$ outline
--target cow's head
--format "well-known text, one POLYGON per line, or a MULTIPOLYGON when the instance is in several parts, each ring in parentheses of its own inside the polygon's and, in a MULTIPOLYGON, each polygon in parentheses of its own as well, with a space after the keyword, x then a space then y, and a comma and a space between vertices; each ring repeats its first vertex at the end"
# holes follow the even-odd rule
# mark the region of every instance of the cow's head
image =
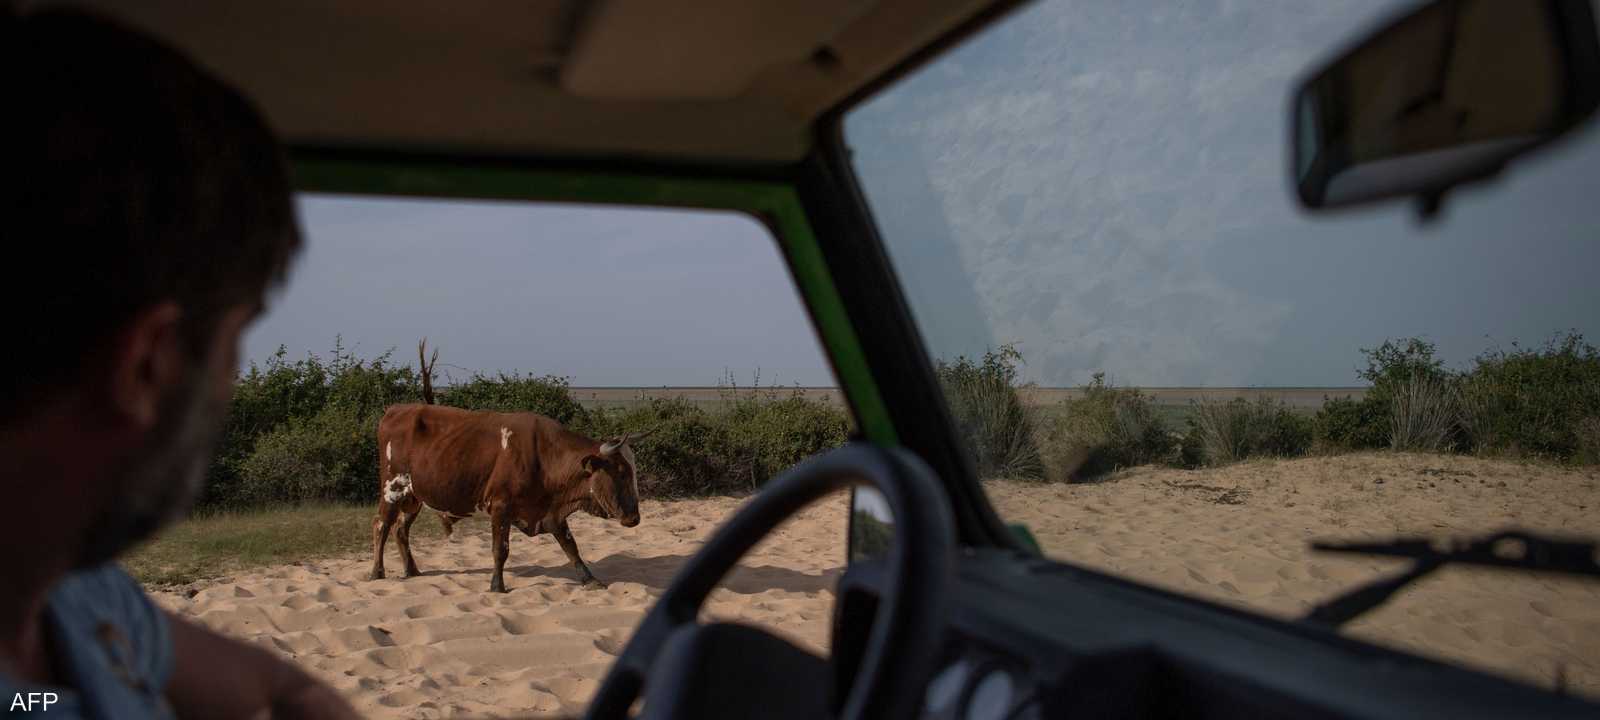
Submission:
POLYGON ((618 520, 623 527, 635 527, 640 521, 638 502, 638 465, 630 444, 645 437, 650 433, 626 434, 600 443, 595 453, 585 457, 582 462, 592 501, 590 512, 601 517, 618 520))

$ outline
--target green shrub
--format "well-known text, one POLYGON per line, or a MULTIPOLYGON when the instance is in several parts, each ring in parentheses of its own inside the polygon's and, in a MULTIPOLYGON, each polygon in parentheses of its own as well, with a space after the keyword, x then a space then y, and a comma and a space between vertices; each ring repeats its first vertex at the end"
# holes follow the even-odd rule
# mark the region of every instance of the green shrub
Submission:
POLYGON ((1313 437, 1313 420, 1296 413, 1281 401, 1260 397, 1253 402, 1240 398, 1225 402, 1197 402, 1188 429, 1187 455, 1199 465, 1220 465, 1258 456, 1279 457, 1293 457, 1305 454, 1310 448, 1313 437))
POLYGON ((1075 481, 1091 480, 1117 470, 1171 459, 1174 449, 1174 439, 1147 396, 1134 388, 1120 388, 1105 384, 1104 373, 1095 373, 1091 383, 1083 387, 1081 397, 1064 401, 1056 411, 1040 417, 1040 445, 1048 478, 1075 481))
MULTIPOLYGON (((1413 394, 1420 388, 1449 382, 1451 375, 1436 356, 1436 345, 1419 338, 1387 339, 1374 348, 1362 348, 1361 352, 1366 358, 1366 367, 1357 374, 1371 385, 1362 400, 1325 398, 1324 404, 1315 415, 1312 425, 1315 445, 1325 451, 1361 450, 1393 446, 1397 412, 1407 414, 1422 407, 1410 399, 1397 406, 1396 393, 1402 388, 1413 394)), ((1416 438, 1401 438, 1408 445, 1414 443, 1416 438)))
POLYGON ((1429 451, 1472 450, 1483 453, 1524 456, 1579 463, 1600 462, 1600 354, 1578 332, 1559 333, 1539 348, 1524 348, 1512 342, 1510 350, 1492 350, 1479 356, 1467 373, 1451 373, 1434 355, 1434 345, 1416 338, 1386 341, 1374 349, 1363 349, 1368 365, 1359 375, 1373 384, 1363 400, 1328 399, 1317 413, 1314 422, 1316 445, 1327 450, 1388 448, 1429 451))
POLYGON ((1314 444, 1324 451, 1343 451, 1380 448, 1389 443, 1389 429, 1386 423, 1385 409, 1378 403, 1348 398, 1326 398, 1313 418, 1314 444))
POLYGON ((739 466, 739 453, 727 427, 698 405, 683 399, 652 398, 639 405, 625 408, 592 409, 579 431, 599 440, 626 432, 652 432, 649 438, 633 446, 640 468, 640 493, 650 497, 680 497, 732 492, 751 488, 748 472, 739 466))
POLYGON ((383 410, 394 404, 421 401, 420 378, 411 368, 391 366, 390 361, 392 351, 387 351, 370 361, 363 361, 336 348, 335 354, 328 366, 326 406, 345 408, 358 415, 380 417, 383 410))
POLYGON ((1043 466, 1033 435, 1033 428, 1028 415, 1011 386, 986 378, 949 381, 943 388, 953 414, 959 437, 966 441, 980 476, 1037 479, 1043 476, 1043 466))
POLYGON ((556 376, 537 377, 530 375, 500 373, 493 377, 477 374, 467 381, 437 390, 437 399, 440 404, 471 410, 486 410, 504 412, 535 412, 551 418, 565 425, 582 422, 586 410, 571 396, 567 379, 556 376))
POLYGON ((247 459, 259 437, 293 417, 304 417, 319 411, 327 399, 327 369, 315 355, 294 363, 286 361, 286 348, 280 346, 274 355, 267 359, 264 368, 252 363, 250 369, 238 377, 215 455, 207 474, 205 491, 200 500, 201 507, 223 507, 235 505, 241 465, 247 459))
POLYGON ((375 502, 379 486, 375 431, 380 412, 360 412, 351 407, 330 405, 311 417, 292 419, 258 439, 252 452, 241 464, 239 482, 227 504, 240 507, 325 501, 375 502))
POLYGON ((1374 392, 1385 396, 1396 384, 1416 378, 1444 379, 1450 374, 1444 369, 1443 362, 1435 357, 1436 345, 1419 338, 1412 337, 1397 340, 1387 339, 1377 347, 1360 349, 1367 359, 1367 367, 1357 373, 1361 378, 1372 384, 1374 392))
POLYGON ((1180 467, 1192 469, 1202 467, 1208 464, 1205 445, 1201 433, 1197 431, 1197 423, 1193 411, 1185 422, 1185 431, 1179 434, 1176 464, 1180 467))
POLYGON ((844 444, 849 434, 849 422, 843 412, 824 401, 798 396, 756 403, 753 412, 744 412, 745 408, 737 407, 728 414, 730 436, 746 463, 751 487, 758 487, 788 468, 812 455, 844 444))
POLYGON ((851 548, 853 557, 883 557, 893 545, 894 532, 892 524, 884 521, 864 510, 856 510, 852 513, 851 534, 851 548))
MULTIPOLYGON (((1357 374, 1372 385, 1361 401, 1350 398, 1326 398, 1312 420, 1314 445, 1323 451, 1364 450, 1394 446, 1397 413, 1404 416, 1408 434, 1419 419, 1411 415, 1424 409, 1417 398, 1397 402, 1396 393, 1401 390, 1414 394, 1422 388, 1449 383, 1452 376, 1435 355, 1437 346, 1420 338, 1387 339, 1374 348, 1362 348, 1361 352, 1366 358, 1366 367, 1357 374)), ((1409 447, 1416 444, 1419 438, 1407 437, 1399 439, 1409 447)))
POLYGON ((1600 422, 1600 354, 1575 331, 1557 335, 1539 348, 1522 348, 1513 343, 1511 350, 1492 350, 1478 357, 1463 383, 1464 431, 1474 448, 1481 452, 1523 455, 1570 462, 1598 462, 1594 429, 1600 422))
POLYGON ((963 356, 950 363, 937 362, 936 371, 959 436, 965 441, 981 477, 1007 477, 1023 479, 1043 478, 1043 463, 1038 450, 1033 420, 1015 391, 1016 367, 1022 356, 1009 344, 997 351, 986 352, 980 362, 975 363, 963 356))
POLYGON ((845 412, 825 402, 798 396, 777 399, 776 394, 763 398, 741 398, 712 411, 684 399, 652 398, 630 408, 593 408, 577 430, 600 440, 627 432, 653 431, 650 437, 634 446, 641 468, 641 492, 652 497, 682 497, 753 490, 806 457, 843 444, 848 439, 849 421, 845 412))
POLYGON ((1600 416, 1586 417, 1578 426, 1577 453, 1572 457, 1573 462, 1581 464, 1600 464, 1600 416))
POLYGON ((261 488, 244 488, 244 468, 262 438, 291 422, 304 423, 331 407, 354 417, 375 416, 390 404, 415 401, 420 398, 420 380, 412 368, 391 366, 389 351, 370 361, 363 361, 345 350, 337 338, 330 360, 325 362, 315 354, 290 364, 287 359, 283 346, 261 366, 252 363, 249 370, 239 375, 199 506, 204 509, 233 508, 251 505, 261 488))

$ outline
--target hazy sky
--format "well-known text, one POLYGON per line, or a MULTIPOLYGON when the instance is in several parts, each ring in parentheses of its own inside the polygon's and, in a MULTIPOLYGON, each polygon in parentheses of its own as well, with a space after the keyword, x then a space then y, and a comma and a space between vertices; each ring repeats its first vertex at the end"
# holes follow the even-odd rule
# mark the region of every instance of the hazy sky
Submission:
POLYGON ((295 359, 310 351, 325 355, 340 334, 346 347, 368 358, 395 346, 400 360, 414 365, 417 339, 425 335, 441 352, 438 370, 462 379, 472 371, 516 370, 569 377, 577 385, 716 385, 725 368, 744 386, 759 368, 761 383, 832 385, 832 377, 770 233, 755 221, 738 214, 477 202, 473 203, 310 196, 299 202, 309 242, 286 291, 246 339, 247 356, 260 362, 282 344, 295 359))
MULTIPOLYGON (((1353 385, 1360 352, 1387 337, 1422 335, 1438 343, 1443 357, 1458 366, 1496 342, 1537 341, 1568 327, 1600 340, 1600 201, 1600 135, 1591 128, 1557 152, 1522 165, 1494 186, 1459 194, 1434 228, 1419 228, 1405 207, 1311 219, 1293 206, 1287 181, 1285 117, 1291 80, 1374 18, 1400 4, 1390 0, 1145 3, 1052 0, 1026 10, 848 117, 846 128, 869 198, 930 345, 940 355, 971 354, 1001 342, 1016 342, 1026 358, 1025 378, 1049 385, 1078 384, 1102 369, 1122 383, 1149 385, 1353 385)), ((737 216, 592 208, 314 198, 301 202, 311 244, 283 301, 248 339, 248 355, 259 360, 283 342, 294 356, 328 349, 339 332, 364 355, 395 346, 408 361, 421 334, 443 348, 442 362, 478 370, 517 369, 566 375, 579 385, 713 385, 726 367, 744 384, 758 366, 764 383, 832 384, 775 247, 763 227, 737 216)))

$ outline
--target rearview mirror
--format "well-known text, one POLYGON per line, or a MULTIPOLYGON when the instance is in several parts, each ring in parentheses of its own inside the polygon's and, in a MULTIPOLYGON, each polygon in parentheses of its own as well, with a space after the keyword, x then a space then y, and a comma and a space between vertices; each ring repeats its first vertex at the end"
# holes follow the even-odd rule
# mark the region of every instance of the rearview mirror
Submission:
POLYGON ((1513 159, 1561 135, 1592 115, 1600 101, 1600 45, 1591 0, 1436 0, 1386 24, 1311 75, 1294 93, 1291 114, 1293 181, 1303 206, 1314 209, 1339 208, 1399 197, 1419 197, 1425 218, 1435 212, 1444 193, 1454 186, 1491 177, 1513 159))

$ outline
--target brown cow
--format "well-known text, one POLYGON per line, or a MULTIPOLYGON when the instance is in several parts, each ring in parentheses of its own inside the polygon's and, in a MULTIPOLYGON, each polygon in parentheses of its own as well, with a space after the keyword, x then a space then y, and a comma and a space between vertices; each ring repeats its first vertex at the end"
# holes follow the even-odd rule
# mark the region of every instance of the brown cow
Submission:
POLYGON ((553 419, 533 413, 505 413, 470 411, 425 403, 390 406, 379 423, 380 498, 373 526, 375 556, 371 578, 384 578, 383 552, 389 530, 401 513, 405 514, 394 531, 408 577, 419 574, 410 547, 409 528, 425 506, 457 520, 482 510, 490 516, 494 562, 490 591, 505 592, 503 569, 509 553, 509 529, 514 526, 530 537, 545 532, 553 534, 586 585, 600 585, 580 556, 566 518, 578 510, 634 528, 639 522, 637 466, 630 444, 644 435, 626 435, 600 442, 570 431, 553 419))

